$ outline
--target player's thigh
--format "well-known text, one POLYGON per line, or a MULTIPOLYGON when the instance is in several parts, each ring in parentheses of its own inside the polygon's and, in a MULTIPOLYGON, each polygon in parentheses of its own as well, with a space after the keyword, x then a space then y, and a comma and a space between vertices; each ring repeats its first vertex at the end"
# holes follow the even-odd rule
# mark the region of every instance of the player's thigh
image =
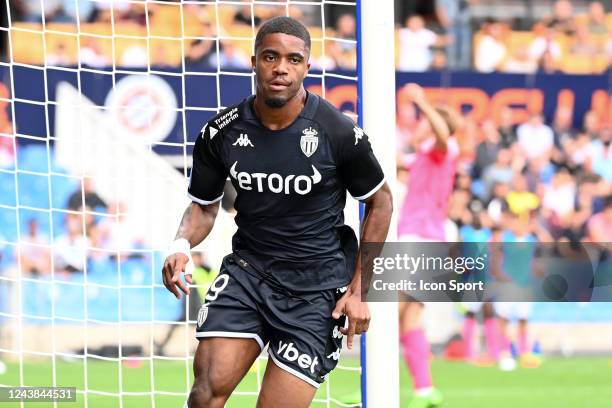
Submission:
MULTIPOLYGON (((341 354, 343 336, 340 330, 346 325, 346 317, 341 315, 339 319, 332 318, 332 313, 338 299, 344 291, 332 289, 304 294, 299 298, 291 297, 276 293, 271 293, 268 299, 266 316, 267 334, 270 341, 268 351, 270 358, 275 365, 300 381, 313 388, 319 388, 329 374, 337 365, 341 354)), ((287 394, 293 394, 293 389, 286 389, 287 394)))
POLYGON ((257 403, 257 408, 304 408, 309 407, 313 399, 317 389, 311 385, 294 375, 282 369, 269 359, 266 369, 257 403))
POLYGON ((240 338, 210 337, 200 340, 194 359, 194 388, 199 388, 212 394, 229 396, 248 371, 262 350, 256 339, 240 338))

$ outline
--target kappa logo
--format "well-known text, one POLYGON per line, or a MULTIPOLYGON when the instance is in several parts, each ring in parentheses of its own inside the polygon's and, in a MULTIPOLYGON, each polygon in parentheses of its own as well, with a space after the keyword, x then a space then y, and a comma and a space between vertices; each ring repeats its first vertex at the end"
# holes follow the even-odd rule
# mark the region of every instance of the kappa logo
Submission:
POLYGON ((314 374, 314 370, 318 363, 318 359, 316 356, 313 358, 307 354, 301 354, 295 346, 293 342, 285 343, 281 340, 279 344, 277 353, 279 357, 281 357, 288 361, 292 362, 297 360, 297 364, 302 368, 311 370, 309 371, 314 374))
POLYGON ((203 304, 198 313, 197 322, 197 324, 200 328, 202 326, 206 319, 208 314, 208 308, 206 304, 203 304))
POLYGON ((335 325, 332 333, 332 337, 338 339, 342 339, 343 337, 343 335, 340 329, 340 326, 335 325))
POLYGON ((341 353, 341 348, 337 348, 337 350, 328 355, 327 356, 328 359, 332 359, 336 361, 338 361, 341 353))
POLYGON ((204 138, 206 128, 208 125, 208 123, 205 123, 200 132, 201 137, 204 138))
POLYGON ((248 147, 246 146, 254 147, 254 146, 248 137, 248 134, 244 133, 245 134, 241 133, 237 140, 231 145, 235 146, 237 145, 243 147, 248 147))
POLYGON ((354 126, 353 131, 354 129, 355 145, 357 145, 359 141, 363 138, 364 134, 364 132, 360 127, 356 126, 354 126))
POLYGON ((317 136, 318 132, 310 127, 303 130, 303 135, 300 140, 300 146, 303 153, 309 158, 316 150, 318 146, 318 138, 317 136))
POLYGON ((299 175, 289 175, 284 177, 276 173, 269 174, 263 173, 249 173, 242 171, 236 169, 238 162, 236 161, 230 169, 230 173, 231 177, 237 180, 239 187, 244 190, 255 190, 259 192, 264 192, 265 186, 273 193, 280 194, 290 194, 294 192, 303 195, 307 194, 312 190, 312 186, 320 182, 322 178, 320 173, 315 167, 311 165, 313 172, 313 176, 299 175))

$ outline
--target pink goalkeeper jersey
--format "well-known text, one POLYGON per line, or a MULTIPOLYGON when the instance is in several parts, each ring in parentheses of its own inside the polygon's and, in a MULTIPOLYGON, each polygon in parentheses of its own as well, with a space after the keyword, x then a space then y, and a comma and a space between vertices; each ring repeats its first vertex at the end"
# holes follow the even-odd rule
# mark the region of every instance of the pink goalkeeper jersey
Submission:
POLYGON ((459 147, 454 137, 448 140, 446 152, 435 148, 435 140, 431 138, 424 142, 417 153, 414 161, 410 167, 410 181, 399 218, 398 235, 417 235, 424 238, 442 241, 445 240, 444 224, 447 217, 448 204, 453 187, 459 153, 459 147))

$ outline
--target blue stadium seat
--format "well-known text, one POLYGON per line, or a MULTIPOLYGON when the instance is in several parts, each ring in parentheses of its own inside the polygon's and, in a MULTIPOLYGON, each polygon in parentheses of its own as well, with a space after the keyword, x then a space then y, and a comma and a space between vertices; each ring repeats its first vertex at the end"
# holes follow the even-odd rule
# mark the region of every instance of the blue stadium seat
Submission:
POLYGON ((151 298, 152 292, 150 288, 121 288, 121 319, 127 321, 149 321, 153 318, 151 298))
POLYGON ((67 176, 59 175, 51 175, 51 204, 52 208, 57 209, 65 209, 66 207, 69 196, 78 188, 79 184, 77 180, 73 178, 67 176))
POLYGON ((145 260, 135 259, 129 259, 121 263, 121 273, 122 285, 151 285, 151 262, 146 262, 145 260))
POLYGON ((0 205, 16 206, 16 197, 15 178, 14 173, 0 171, 0 205))
MULTIPOLYGON (((54 316, 63 318, 84 319, 84 290, 82 286, 67 284, 60 282, 54 282, 54 296, 53 300, 54 304, 54 316)), ((68 281, 72 281, 72 279, 68 279, 68 281)))
POLYGON ((0 233, 4 238, 4 239, 10 242, 15 242, 17 239, 17 211, 18 210, 4 207, 0 207, 0 225, 3 227, 0 233))
POLYGON ((49 195, 49 180, 48 176, 41 176, 22 173, 18 172, 18 186, 19 205, 28 206, 37 208, 46 209, 50 208, 49 195))
POLYGON ((17 148, 17 169, 24 170, 48 173, 49 171, 49 159, 46 145, 38 143, 40 144, 32 144, 17 148))

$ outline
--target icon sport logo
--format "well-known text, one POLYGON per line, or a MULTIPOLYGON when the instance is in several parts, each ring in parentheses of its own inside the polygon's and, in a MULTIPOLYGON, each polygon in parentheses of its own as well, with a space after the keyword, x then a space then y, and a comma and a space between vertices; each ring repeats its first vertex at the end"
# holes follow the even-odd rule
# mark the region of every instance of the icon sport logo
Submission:
POLYGON ((300 140, 300 146, 303 153, 309 158, 316 150, 318 146, 318 138, 317 136, 318 132, 310 127, 302 131, 303 135, 300 140))

